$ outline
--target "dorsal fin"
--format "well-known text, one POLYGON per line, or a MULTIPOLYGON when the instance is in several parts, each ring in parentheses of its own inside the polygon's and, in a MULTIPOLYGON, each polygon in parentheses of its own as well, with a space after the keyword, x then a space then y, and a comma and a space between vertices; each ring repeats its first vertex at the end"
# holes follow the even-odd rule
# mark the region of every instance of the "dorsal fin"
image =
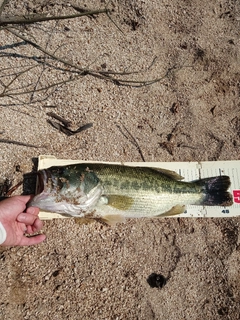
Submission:
POLYGON ((183 177, 176 172, 171 170, 160 168, 156 168, 152 167, 151 169, 152 169, 165 175, 175 180, 182 180, 185 178, 183 177))

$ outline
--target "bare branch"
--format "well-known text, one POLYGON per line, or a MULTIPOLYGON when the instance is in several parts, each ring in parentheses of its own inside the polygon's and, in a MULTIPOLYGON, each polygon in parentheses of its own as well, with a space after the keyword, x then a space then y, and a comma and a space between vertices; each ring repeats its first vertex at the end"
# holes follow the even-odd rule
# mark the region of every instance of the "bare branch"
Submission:
POLYGON ((145 158, 144 157, 141 149, 137 141, 134 137, 126 127, 126 126, 122 124, 123 129, 122 129, 120 125, 116 124, 116 125, 119 130, 124 136, 127 140, 129 140, 137 149, 143 161, 145 162, 145 158), (124 128, 125 132, 123 131, 124 128))
POLYGON ((4 17, 0 17, 0 26, 4 26, 18 24, 30 24, 34 23, 39 22, 54 20, 73 19, 78 17, 87 16, 91 16, 95 14, 100 14, 104 13, 107 14, 109 10, 105 9, 99 9, 101 10, 96 10, 88 11, 81 13, 74 14, 70 15, 50 16, 45 15, 47 14, 37 14, 20 16, 4 17))
POLYGON ((77 130, 71 130, 69 127, 71 123, 71 122, 52 112, 50 112, 46 114, 57 120, 61 122, 62 124, 59 123, 55 121, 49 119, 46 121, 56 129, 62 132, 68 136, 74 135, 90 128, 93 126, 93 123, 89 123, 79 127, 77 130))
POLYGON ((5 139, 0 139, 0 143, 4 143, 13 144, 21 146, 23 146, 37 148, 44 147, 42 146, 38 146, 26 143, 13 140, 5 139))
POLYGON ((62 122, 65 127, 69 127, 71 125, 71 121, 69 120, 67 120, 53 112, 48 112, 47 115, 61 122, 62 122))
MULTIPOLYGON (((38 44, 36 40, 30 35, 23 35, 19 29, 13 26, 7 26, 13 24, 31 24, 36 22, 52 20, 69 19, 84 16, 94 17, 95 14, 105 13, 107 16, 122 33, 122 31, 110 17, 110 12, 107 8, 100 10, 86 10, 82 8, 72 6, 74 9, 80 11, 76 14, 72 15, 50 16, 39 14, 16 17, 0 17, 0 30, 3 29, 10 32, 23 41, 20 44, 30 45, 39 51, 44 54, 39 57, 29 57, 17 55, 22 58, 33 59, 38 65, 43 66, 42 71, 37 73, 38 79, 33 82, 28 82, 28 84, 19 88, 15 85, 13 89, 13 85, 21 82, 20 76, 27 73, 37 65, 31 66, 27 69, 14 72, 13 73, 0 76, 4 81, 0 80, 0 83, 3 89, 0 93, 0 98, 6 96, 21 102, 20 95, 30 95, 29 103, 33 103, 34 94, 38 92, 44 92, 45 95, 50 95, 53 91, 52 89, 65 84, 69 82, 77 80, 81 77, 89 75, 102 80, 109 81, 120 86, 140 87, 150 85, 154 83, 162 81, 164 78, 168 77, 171 72, 179 70, 183 68, 183 66, 177 68, 176 66, 169 68, 163 76, 153 79, 140 81, 140 80, 130 79, 129 75, 144 74, 151 68, 154 63, 156 58, 150 63, 149 67, 143 70, 135 71, 128 71, 124 70, 123 72, 108 71, 103 69, 99 70, 91 69, 89 64, 86 68, 77 65, 58 56, 56 52, 59 47, 51 52, 47 49, 48 43, 43 47, 38 44), (44 73, 46 65, 55 70, 64 70, 65 75, 62 81, 56 82, 43 87, 40 83, 40 79, 44 73), (7 77, 10 77, 9 83, 5 80, 7 77), (63 64, 63 66, 59 66, 56 62, 63 64)), ((0 13, 6 1, 0 2, 0 13)), ((11 53, 6 54, 4 51, 5 56, 15 57, 17 56, 11 53)), ((132 142, 134 139, 132 136, 132 142)))
POLYGON ((5 85, 2 83, 1 83, 4 88, 2 92, 1 94, 0 92, 0 97, 2 96, 6 96, 8 91, 8 89, 11 85, 13 83, 23 74, 34 68, 36 66, 31 66, 33 67, 30 67, 26 70, 19 72, 15 74, 13 79, 11 80, 10 81, 7 85, 5 85))
POLYGON ((36 43, 31 40, 27 39, 26 37, 22 35, 18 32, 17 32, 12 28, 7 28, 7 30, 19 38, 23 40, 31 45, 37 49, 53 59, 63 63, 64 64, 65 64, 81 71, 87 71, 82 68, 76 66, 70 62, 60 58, 61 57, 58 57, 46 50, 36 43))
POLYGON ((115 78, 111 76, 115 74, 124 76, 125 75, 129 75, 135 73, 140 73, 138 72, 115 72, 99 71, 88 69, 83 68, 76 65, 59 57, 58 57, 46 50, 36 43, 17 32, 12 28, 7 28, 8 31, 12 33, 16 36, 25 41, 37 49, 50 57, 55 60, 71 67, 81 72, 81 76, 89 75, 105 80, 110 81, 118 85, 129 86, 133 86, 138 87, 150 85, 154 83, 159 82, 168 76, 171 71, 174 70, 182 69, 182 67, 178 68, 177 69, 175 65, 167 70, 166 74, 161 77, 155 79, 149 80, 140 81, 138 80, 127 80, 120 78, 115 78))
POLYGON ((20 92, 10 92, 3 94, 5 95, 0 94, 0 97, 6 96, 10 97, 14 96, 18 96, 26 94, 30 94, 34 92, 34 93, 37 92, 46 91, 50 89, 58 86, 61 85, 65 84, 69 82, 77 80, 80 76, 72 78, 70 78, 66 80, 60 81, 61 82, 54 83, 45 87, 40 88, 38 89, 34 89, 26 91, 20 92))

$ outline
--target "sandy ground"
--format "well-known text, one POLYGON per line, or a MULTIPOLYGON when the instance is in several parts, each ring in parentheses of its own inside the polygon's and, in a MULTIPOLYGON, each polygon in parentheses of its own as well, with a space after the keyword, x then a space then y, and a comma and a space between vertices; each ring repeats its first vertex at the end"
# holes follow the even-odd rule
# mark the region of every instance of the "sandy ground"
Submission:
MULTIPOLYGON (((19 182, 23 175, 32 171, 33 159, 42 154, 51 154, 61 158, 110 161, 143 161, 169 161, 240 160, 240 6, 238 1, 223 0, 163 1, 120 0, 107 2, 115 25, 105 14, 59 21, 40 22, 34 25, 18 26, 18 33, 30 40, 37 42, 43 49, 84 69, 98 71, 135 72, 129 75, 111 75, 117 79, 144 81, 163 78, 151 85, 138 87, 125 86, 88 75, 76 74, 70 66, 46 57, 46 55, 6 30, 0 30, 0 133, 0 138, 37 146, 36 147, 0 143, 1 178, 19 182), (47 121, 50 110, 72 122, 71 130, 87 123, 93 123, 93 127, 76 135, 68 136, 52 127, 47 121), (57 86, 51 84, 71 79, 73 80, 57 86), (125 128, 131 133, 135 140, 129 136, 125 128)), ((73 219, 46 221, 44 229, 48 239, 42 244, 34 247, 1 248, 0 319, 173 319, 177 320, 240 319, 240 272, 239 219, 173 219, 148 219, 130 220, 113 228, 96 222, 88 225, 80 225, 73 219), (146 279, 153 273, 164 275, 168 280, 163 288, 151 288, 146 279)), ((71 4, 91 9, 105 9, 106 1, 66 1, 9 1, 2 15, 17 15, 33 13, 47 13, 58 14, 76 13, 71 4)))

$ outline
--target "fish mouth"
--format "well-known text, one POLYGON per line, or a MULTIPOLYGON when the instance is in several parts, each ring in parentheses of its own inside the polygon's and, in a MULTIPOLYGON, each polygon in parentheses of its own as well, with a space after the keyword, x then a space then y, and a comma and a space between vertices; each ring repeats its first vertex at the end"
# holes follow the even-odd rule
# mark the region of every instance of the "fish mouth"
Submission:
POLYGON ((40 170, 37 174, 37 181, 36 194, 37 194, 41 193, 44 189, 44 173, 41 171, 40 170))
POLYGON ((38 171, 37 176, 37 183, 36 194, 39 194, 43 192, 47 184, 48 179, 51 178, 51 173, 49 171, 45 170, 40 170, 42 171, 38 171))

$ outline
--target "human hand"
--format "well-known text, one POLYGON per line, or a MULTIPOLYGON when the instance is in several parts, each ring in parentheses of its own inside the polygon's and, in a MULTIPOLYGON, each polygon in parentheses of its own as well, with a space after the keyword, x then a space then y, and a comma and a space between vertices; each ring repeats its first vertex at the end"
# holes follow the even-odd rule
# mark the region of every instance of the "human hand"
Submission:
POLYGON ((0 221, 6 231, 6 240, 1 244, 4 246, 16 246, 14 245, 23 246, 32 245, 40 243, 45 240, 46 236, 42 234, 30 237, 25 236, 25 233, 32 234, 36 232, 40 231, 43 225, 42 221, 38 217, 39 209, 35 207, 30 207, 26 209, 27 202, 32 198, 29 194, 25 196, 14 196, 0 202, 0 221))

